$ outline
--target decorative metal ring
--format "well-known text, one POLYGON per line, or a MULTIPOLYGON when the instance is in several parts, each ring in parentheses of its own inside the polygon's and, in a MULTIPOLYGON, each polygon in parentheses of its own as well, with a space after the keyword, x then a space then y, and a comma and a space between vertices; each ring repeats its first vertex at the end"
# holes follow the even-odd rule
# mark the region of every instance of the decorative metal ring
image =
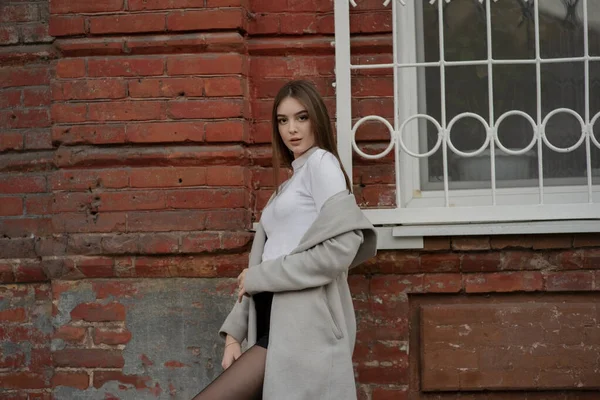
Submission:
POLYGON ((448 145, 453 152, 458 155, 465 157, 472 157, 480 154, 488 147, 491 137, 490 132, 490 128, 486 120, 483 119, 480 115, 473 113, 469 112, 465 112, 457 115, 452 119, 448 125, 447 130, 447 141, 448 145), (454 124, 460 119, 466 117, 471 117, 476 119, 480 121, 484 126, 486 130, 486 139, 483 145, 477 150, 473 152, 463 152, 457 149, 453 144, 451 138, 451 130, 454 124))
POLYGON ((585 127, 585 123, 579 114, 574 111, 570 109, 564 108, 559 108, 550 112, 544 119, 541 125, 541 136, 544 142, 548 147, 556 152, 562 153, 566 153, 571 152, 576 149, 580 147, 583 142, 585 138, 586 132, 585 127), (566 148, 560 148, 553 145, 548 139, 545 131, 546 125, 549 119, 556 114, 561 112, 564 112, 572 115, 576 117, 580 124, 582 133, 578 141, 573 145, 566 148))
POLYGON ((424 114, 417 114, 412 116, 403 122, 398 133, 398 142, 402 150, 413 157, 420 158, 429 157, 437 151, 441 145, 443 137, 442 128, 438 121, 432 117, 428 115, 424 114), (414 153, 408 149, 405 145, 403 141, 403 135, 405 127, 412 119, 423 118, 433 123, 436 127, 438 131, 438 139, 435 145, 431 150, 426 153, 422 154, 418 153, 414 153))
POLYGON ((390 123, 384 118, 379 116, 372 115, 361 118, 359 121, 358 120, 352 129, 352 146, 355 152, 364 158, 369 159, 377 159, 385 157, 392 149, 394 145, 394 129, 390 123), (388 129, 390 134, 390 142, 387 148, 382 152, 378 154, 371 155, 363 152, 359 149, 356 143, 356 133, 361 124, 369 120, 375 120, 384 123, 388 129))

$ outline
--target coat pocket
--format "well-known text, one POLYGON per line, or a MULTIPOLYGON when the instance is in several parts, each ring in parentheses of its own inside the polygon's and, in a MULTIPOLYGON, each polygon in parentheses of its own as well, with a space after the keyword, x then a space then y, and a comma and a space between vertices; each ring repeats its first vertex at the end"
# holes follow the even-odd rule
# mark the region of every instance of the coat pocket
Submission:
POLYGON ((324 286, 322 292, 321 290, 322 296, 323 302, 324 302, 328 312, 330 319, 330 321, 334 335, 338 339, 342 339, 344 335, 340 327, 334 312, 327 297, 326 289, 324 286))

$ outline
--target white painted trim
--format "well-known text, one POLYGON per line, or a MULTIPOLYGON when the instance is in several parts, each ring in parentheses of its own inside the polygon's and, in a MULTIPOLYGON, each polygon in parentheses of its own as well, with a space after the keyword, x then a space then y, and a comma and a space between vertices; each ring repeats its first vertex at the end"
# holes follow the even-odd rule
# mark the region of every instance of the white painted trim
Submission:
POLYGON ((600 237, 600 221, 591 220, 584 220, 580 221, 547 221, 504 223, 476 224, 438 225, 418 226, 397 226, 392 228, 392 236, 396 236, 404 238, 417 237, 422 239, 423 236, 462 236, 485 235, 505 235, 509 234, 516 235, 558 233, 599 233, 600 237))

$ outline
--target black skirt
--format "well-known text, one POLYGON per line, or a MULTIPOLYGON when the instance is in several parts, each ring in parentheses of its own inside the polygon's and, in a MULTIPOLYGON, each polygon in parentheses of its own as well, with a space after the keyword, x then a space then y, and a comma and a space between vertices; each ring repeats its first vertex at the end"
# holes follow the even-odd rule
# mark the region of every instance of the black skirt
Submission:
POLYGON ((253 296, 256 312, 257 332, 256 330, 257 338, 256 345, 260 346, 266 349, 268 346, 270 322, 271 307, 273 296, 273 292, 261 292, 253 296))

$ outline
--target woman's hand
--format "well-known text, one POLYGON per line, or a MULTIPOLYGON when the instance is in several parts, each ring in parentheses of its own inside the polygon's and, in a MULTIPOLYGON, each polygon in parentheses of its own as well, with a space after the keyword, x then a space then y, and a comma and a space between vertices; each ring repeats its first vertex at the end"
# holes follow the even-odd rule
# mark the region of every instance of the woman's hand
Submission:
POLYGON ((241 356, 241 346, 239 342, 232 337, 228 335, 226 341, 222 362, 222 366, 224 370, 228 368, 241 356))
POLYGON ((246 267, 241 273, 238 277, 237 279, 238 285, 238 301, 241 303, 244 295, 249 296, 246 292, 244 284, 245 284, 245 276, 248 269, 246 267))

